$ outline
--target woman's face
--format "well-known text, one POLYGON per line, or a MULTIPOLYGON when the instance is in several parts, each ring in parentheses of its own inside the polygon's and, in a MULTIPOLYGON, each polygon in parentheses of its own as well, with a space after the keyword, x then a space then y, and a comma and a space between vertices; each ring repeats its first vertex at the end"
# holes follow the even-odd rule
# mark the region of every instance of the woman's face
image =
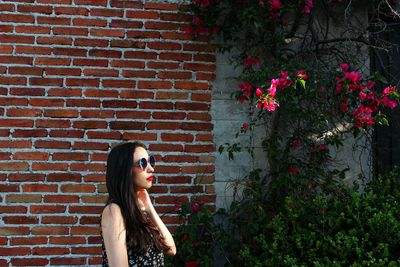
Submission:
POLYGON ((144 189, 148 189, 151 188, 153 180, 154 180, 153 174, 154 170, 152 166, 151 166, 149 162, 144 170, 143 171, 139 165, 139 161, 143 158, 145 158, 148 162, 149 160, 149 156, 147 150, 142 147, 136 147, 134 154, 134 180, 133 182, 136 190, 144 189))

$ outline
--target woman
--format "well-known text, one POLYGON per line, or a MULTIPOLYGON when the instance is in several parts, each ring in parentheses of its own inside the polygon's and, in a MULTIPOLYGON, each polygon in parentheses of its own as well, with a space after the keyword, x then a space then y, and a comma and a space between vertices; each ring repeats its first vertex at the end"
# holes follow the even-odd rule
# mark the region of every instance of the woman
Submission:
POLYGON ((176 255, 176 249, 173 237, 156 212, 149 197, 147 190, 152 186, 155 163, 154 157, 148 155, 145 145, 139 142, 129 142, 120 144, 114 147, 109 154, 107 161, 106 181, 109 197, 101 217, 101 225, 103 241, 103 266, 117 267, 134 266, 164 266, 164 257, 163 252, 170 256, 176 255))

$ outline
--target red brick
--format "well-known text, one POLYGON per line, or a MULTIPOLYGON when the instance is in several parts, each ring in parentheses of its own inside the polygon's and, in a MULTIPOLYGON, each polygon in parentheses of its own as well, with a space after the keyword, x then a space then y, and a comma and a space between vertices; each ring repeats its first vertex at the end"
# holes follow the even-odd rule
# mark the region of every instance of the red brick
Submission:
POLYGON ((166 133, 161 133, 161 137, 162 141, 171 142, 169 141, 175 142, 173 141, 184 142, 193 142, 193 135, 191 134, 184 134, 166 133))
POLYGON ((158 73, 158 78, 163 79, 191 79, 192 77, 192 73, 190 72, 183 72, 175 71, 177 72, 169 71, 163 71, 158 73))
MULTIPOLYGON (((189 35, 185 33, 171 32, 162 32, 161 35, 161 39, 168 40, 186 40, 190 41, 193 40, 193 36, 189 35)), ((196 37, 198 38, 196 39, 200 41, 200 37, 196 37)))
POLYGON ((191 100, 195 101, 199 101, 206 102, 210 103, 212 99, 212 95, 210 94, 200 94, 192 93, 191 96, 191 100))
POLYGON ((118 132, 108 132, 88 131, 86 134, 89 139, 108 139, 119 140, 122 138, 122 134, 118 132))
POLYGON ((0 140, 0 148, 31 148, 32 146, 32 142, 27 140, 0 140))
MULTIPOLYGON (((67 76, 80 76, 81 74, 81 70, 77 68, 68 68, 62 67, 64 68, 50 67, 46 67, 46 71, 47 75, 51 75, 60 76, 60 75, 67 76)), ((74 89, 73 89, 72 91, 78 91, 74 89)), ((71 90, 70 88, 69 90, 71 90)))
POLYGON ((141 61, 133 60, 112 60, 110 64, 112 66, 110 67, 123 68, 144 68, 145 66, 145 62, 141 61))
POLYGON ((101 150, 108 151, 109 145, 108 143, 90 142, 84 141, 86 142, 74 142, 73 146, 72 147, 73 150, 92 150, 90 151, 97 150, 101 150))
POLYGON ((88 174, 84 176, 84 182, 105 182, 105 175, 101 174, 88 174))
POLYGON ((113 17, 122 17, 124 13, 125 12, 121 9, 108 9, 92 8, 90 11, 90 15, 92 16, 96 16, 113 17))
MULTIPOLYGON (((42 216, 42 224, 76 224, 78 221, 78 217, 74 216, 42 216)), ((64 202, 67 203, 69 202, 64 202)), ((75 202, 70 202, 73 203, 75 202)))
POLYGON ((161 92, 157 92, 156 95, 156 99, 176 99, 180 100, 184 99, 188 99, 189 94, 185 92, 173 92, 163 91, 161 92))
POLYGON ((68 99, 66 103, 66 106, 71 107, 93 107, 97 108, 100 107, 100 100, 86 99, 68 99))
POLYGON ((7 22, 24 23, 28 23, 33 24, 35 21, 35 19, 33 15, 29 15, 11 14, 6 14, 2 13, 4 14, 0 14, 0 21, 3 22, 7 22))
POLYGON ((123 98, 128 98, 137 99, 141 98, 142 99, 146 99, 144 98, 150 99, 154 98, 154 92, 145 91, 137 90, 121 90, 120 93, 120 97, 123 98))
POLYGON ((56 118, 61 117, 74 118, 78 117, 78 110, 58 109, 56 110, 45 110, 44 115, 46 117, 54 117, 56 118))
POLYGON ((198 44, 188 43, 183 45, 183 50, 186 51, 204 52, 214 52, 215 49, 216 48, 209 44, 198 44))
POLYGON ((17 6, 17 11, 23 13, 36 13, 51 14, 52 12, 52 8, 51 6, 47 6, 29 5, 23 5, 21 4, 17 6))
POLYGON ((159 55, 159 59, 162 60, 182 61, 191 61, 192 59, 192 54, 186 53, 181 53, 165 52, 161 52, 159 55))
POLYGON ((95 78, 89 79, 91 78, 85 78, 81 79, 75 78, 66 78, 66 85, 69 86, 88 86, 99 87, 100 81, 99 79, 95 78))
POLYGON ((147 2, 144 4, 144 8, 147 9, 165 10, 169 10, 174 11, 172 10, 177 10, 178 7, 177 4, 163 3, 151 2, 147 2))
POLYGON ((49 154, 46 152, 34 152, 30 151, 32 152, 15 152, 13 158, 15 160, 48 160, 49 158, 49 154))
MULTIPOLYGON (((8 181, 17 182, 23 182, 28 181, 32 182, 36 181, 37 182, 44 181, 45 179, 45 174, 35 173, 11 173, 9 174, 8 175, 8 181)), ((32 153, 30 152, 17 152, 14 154, 21 153, 32 153)), ((32 152, 35 153, 45 153, 43 152, 32 152)))
POLYGON ((123 133, 122 139, 125 140, 134 140, 149 141, 153 141, 157 140, 157 134, 155 133, 129 133, 125 132, 127 133, 123 133))
POLYGON ((124 37, 125 33, 125 31, 121 29, 91 29, 90 31, 90 35, 92 36, 109 37, 124 37))
POLYGON ((73 21, 73 25, 76 26, 90 26, 101 27, 105 27, 107 24, 107 20, 103 19, 94 19, 78 18, 74 18, 73 21))
POLYGON ((75 56, 86 57, 87 53, 87 51, 86 49, 74 48, 70 48, 62 47, 64 48, 56 47, 51 49, 55 55, 60 55, 75 56))
POLYGON ((66 149, 70 148, 71 144, 70 142, 64 141, 41 140, 37 140, 36 142, 35 140, 34 147, 37 148, 56 149, 66 149))
POLYGON ((95 59, 74 59, 73 64, 73 65, 80 66, 98 66, 107 67, 108 63, 108 61, 107 60, 95 59))
POLYGON ((95 192, 96 190, 95 185, 91 184, 64 184, 62 185, 61 186, 61 192, 70 192, 68 193, 75 192, 82 192, 86 193, 91 192, 95 192))
MULTIPOLYGON (((85 237, 73 236, 65 236, 67 237, 59 236, 60 237, 55 236, 51 236, 50 239, 49 243, 52 244, 64 245, 77 244, 86 244, 86 242, 85 237)), ((59 217, 62 218, 70 218, 68 217, 59 217)), ((73 217, 76 218, 78 217, 73 217)), ((66 263, 68 262, 63 262, 66 263)))
POLYGON ((97 39, 89 38, 91 39, 80 38, 76 38, 74 44, 76 46, 81 46, 98 47, 107 47, 108 45, 108 40, 101 39, 97 39))
POLYGON ((107 50, 96 49, 92 49, 90 50, 89 51, 89 56, 94 57, 100 57, 115 58, 119 58, 122 56, 122 52, 120 51, 115 50, 111 50, 107 49, 107 50))
POLYGON ((14 7, 14 5, 12 4, 0 4, 0 11, 9 11, 11 12, 15 10, 14 7))
POLYGON ((75 265, 82 265, 82 266, 86 265, 86 258, 77 258, 66 256, 68 257, 62 257, 58 258, 56 257, 52 257, 50 260, 50 265, 52 266, 63 265, 68 264, 68 266, 75 265))
MULTIPOLYGON (((102 248, 98 246, 96 247, 72 247, 71 249, 71 253, 74 254, 91 254, 98 255, 102 253, 102 248)), ((92 230, 89 231, 94 234, 99 233, 98 226, 96 232, 96 228, 92 228, 92 230)), ((74 229, 74 228, 70 230, 73 231, 74 229)), ((91 228, 87 228, 87 229, 91 229, 91 228)))
POLYGON ((122 76, 125 77, 132 78, 130 77, 145 78, 155 78, 157 73, 154 71, 145 71, 127 70, 123 70, 122 72, 122 76))
MULTIPOLYGON (((50 136, 53 137, 62 137, 75 138, 79 138, 83 137, 84 132, 79 130, 54 130, 50 131, 50 136)), ((57 127, 55 126, 50 126, 53 127, 57 127)))
POLYGON ((32 165, 32 170, 36 171, 37 170, 57 170, 64 171, 68 170, 68 164, 64 163, 57 163, 39 162, 33 162, 32 165))
POLYGON ((185 145, 185 152, 193 153, 214 152, 215 150, 214 146, 212 145, 185 145))
POLYGON ((107 4, 107 0, 76 0, 74 1, 76 5, 82 5, 99 6, 106 6, 107 4))
POLYGON ((34 245, 43 244, 47 244, 48 238, 46 237, 14 237, 10 239, 10 244, 11 246, 22 245, 34 245))
POLYGON ((0 204, 0 213, 4 214, 7 213, 26 213, 27 211, 27 207, 23 206, 18 206, 12 205, 2 206, 0 204))
MULTIPOLYGON (((13 85, 26 85, 27 79, 24 77, 0 77, 0 84, 13 85)), ((2 61, 0 56, 0 62, 2 61)))
POLYGON ((19 186, 14 184, 10 185, 12 184, 1 184, 0 187, 0 192, 19 192, 19 186))
POLYGON ((11 259, 11 262, 12 266, 44 266, 48 265, 49 261, 48 259, 40 258, 31 258, 27 257, 25 258, 15 258, 11 259))
MULTIPOLYGON (((28 235, 30 231, 29 227, 17 227, 13 226, 9 227, 1 226, 0 229, 0 234, 1 236, 18 235, 28 235)), ((8 256, 12 254, 4 254, 8 256)))
POLYGON ((16 247, 10 248, 8 248, 0 247, 0 256, 11 256, 24 255, 28 255, 31 253, 31 249, 27 247, 20 247, 14 248, 16 247))
POLYGON ((186 113, 182 112, 153 112, 152 115, 153 118, 155 119, 159 119, 176 120, 182 120, 186 118, 186 113))
POLYGON ((209 111, 210 109, 210 105, 205 103, 187 102, 176 102, 175 105, 175 109, 180 110, 196 110, 209 111))
POLYGON ((81 182, 81 178, 82 178, 81 174, 77 173, 50 173, 52 174, 48 174, 47 179, 48 182, 63 182, 67 181, 76 182, 81 182))
POLYGON ((88 36, 88 29, 73 27, 54 27, 53 30, 53 34, 56 35, 64 35, 81 36, 88 36))
POLYGON ((3 106, 14 105, 23 106, 27 106, 28 104, 28 100, 26 99, 21 98, 7 97, 4 97, 0 98, 0 105, 3 106))
POLYGON ((203 193, 203 187, 201 186, 181 186, 177 187, 171 187, 171 193, 174 194, 190 194, 203 193))
POLYGON ((35 40, 35 37, 33 36, 26 36, 16 35, 0 34, 0 43, 20 43, 33 44, 35 40))
POLYGON ((29 164, 26 162, 18 162, 12 161, 14 162, 0 162, 0 170, 3 171, 28 171, 29 169, 29 164))
POLYGON ((114 112, 110 110, 81 110, 80 112, 80 116, 83 118, 113 118, 114 116, 114 112))
POLYGON ((180 127, 180 123, 176 122, 169 122, 155 121, 151 121, 146 124, 146 129, 149 130, 178 130, 180 127))
POLYGON ((168 69, 179 69, 179 63, 163 62, 151 62, 151 61, 147 63, 147 67, 153 69, 159 69, 163 70, 168 69))
POLYGON ((106 171, 105 164, 84 163, 83 163, 71 163, 70 167, 71 171, 77 171, 94 172, 101 172, 106 171))
MULTIPOLYGON (((79 196, 69 195, 45 195, 43 199, 45 203, 78 203, 79 201, 79 196)), ((43 219, 42 222, 43 224, 43 219)))
POLYGON ((141 19, 148 19, 146 20, 153 19, 158 19, 159 15, 158 16, 158 12, 152 11, 147 11, 129 10, 127 9, 126 13, 126 17, 128 18, 141 19))
POLYGON ((0 160, 9 160, 11 157, 11 153, 9 152, 0 152, 0 160))
MULTIPOLYGON (((66 37, 50 36, 52 37, 43 36, 39 36, 37 39, 37 43, 39 44, 58 45, 72 45, 72 38, 66 37)), ((66 65, 65 63, 64 65, 66 65)))
POLYGON ((110 2, 110 6, 113 7, 124 8, 128 8, 143 9, 143 2, 141 1, 122 0, 111 0, 110 2))
MULTIPOLYGON (((110 23, 110 27, 115 28, 123 28, 127 29, 138 28, 142 28, 143 26, 143 22, 139 21, 126 20, 120 19, 112 19, 112 20, 110 23)), ((120 35, 117 37, 121 37, 124 35, 120 35)), ((125 31, 123 30, 122 30, 123 32, 125 31)))
POLYGON ((83 74, 86 76, 91 76, 108 77, 118 77, 118 70, 110 69, 84 69, 83 74))
MULTIPOLYGON (((68 120, 36 120, 36 127, 41 128, 69 128, 71 122, 68 120)), ((56 130, 54 131, 50 131, 50 136, 53 137, 68 137, 72 135, 73 134, 68 134, 68 132, 81 132, 72 130, 69 131, 65 130, 56 130), (62 134, 55 134, 57 133, 64 133, 62 134)), ((75 136, 79 137, 79 136, 83 135, 83 131, 81 135, 76 134, 75 136)))
POLYGON ((174 184, 191 184, 192 182, 192 177, 190 176, 158 176, 158 181, 159 183, 174 184))
POLYGON ((25 192, 57 192, 57 185, 50 184, 52 185, 46 184, 23 184, 22 186, 22 190, 25 192))
MULTIPOLYGON (((62 86, 63 84, 63 79, 59 78, 41 78, 31 77, 33 78, 29 78, 29 84, 35 86, 62 86)), ((40 66, 40 63, 36 63, 39 64, 40 66)))
POLYGON ((32 255, 56 255, 69 254, 69 248, 61 247, 60 248, 56 247, 34 247, 32 250, 32 255))
POLYGON ((42 115, 42 110, 40 109, 19 108, 18 108, 9 108, 7 111, 7 116, 12 117, 37 117, 42 115))
POLYGON ((91 129, 103 129, 107 128, 107 122, 105 121, 75 121, 73 122, 73 126, 74 128, 91 129))
MULTIPOLYGON (((108 196, 105 195, 101 196, 81 196, 83 203, 92 203, 101 204, 105 204, 108 198, 108 196)), ((96 217, 97 219, 99 218, 97 217, 96 217)))
POLYGON ((160 32, 156 31, 145 31, 139 30, 141 31, 135 30, 129 30, 131 31, 127 31, 127 38, 134 39, 159 39, 161 35, 160 36, 160 32))
POLYGON ((44 17, 39 16, 37 19, 38 24, 42 24, 59 25, 70 25, 71 23, 71 18, 67 17, 59 17, 61 16, 53 17, 44 17))
POLYGON ((30 105, 35 106, 43 106, 47 107, 52 106, 64 106, 64 100, 62 99, 53 99, 39 98, 35 98, 29 100, 30 105))
POLYGON ((11 74, 18 74, 29 75, 33 75, 37 76, 42 75, 43 71, 43 68, 35 67, 28 67, 24 66, 24 67, 11 66, 9 67, 8 68, 8 73, 11 74))
POLYGON ((5 224, 37 224, 39 220, 38 217, 26 216, 3 216, 2 219, 3 220, 5 224))
MULTIPOLYGON (((17 64, 32 65, 33 59, 32 57, 22 56, 0 56, 0 62, 3 63, 10 64, 8 63, 13 62, 13 64, 17 64)), ((18 77, 14 77, 12 78, 16 78, 18 77)))
POLYGON ((182 145, 168 144, 150 144, 149 146, 149 150, 152 151, 183 151, 183 147, 182 145))
POLYGON ((193 90, 209 90, 210 88, 209 84, 206 82, 194 82, 180 81, 176 81, 175 83, 175 87, 176 89, 193 90))
POLYGON ((217 78, 216 77, 215 73, 208 73, 196 72, 196 80, 202 80, 213 81, 217 78))
POLYGON ((10 93, 11 95, 28 96, 44 96, 45 94, 45 90, 44 88, 40 88, 30 87, 28 88, 12 88, 10 89, 10 93))
POLYGON ((172 87, 172 83, 168 81, 139 81, 138 86, 138 88, 143 89, 171 89, 172 87))
MULTIPOLYGON (((66 207, 65 206, 57 205, 31 205, 30 208, 30 212, 34 214, 48 214, 59 213, 63 213, 66 211, 66 207)), ((45 229, 49 228, 51 227, 48 227, 45 229)), ((57 233, 53 233, 51 234, 55 234, 57 233)), ((39 227, 38 229, 40 229, 39 227)))
POLYGON ((0 25, 0 32, 6 32, 10 33, 13 32, 14 27, 12 26, 14 25, 0 25))
POLYGON ((134 80, 119 80, 115 79, 117 80, 103 80, 102 83, 103 87, 120 88, 134 88, 136 83, 134 80))
MULTIPOLYGON (((35 54, 50 55, 51 53, 51 48, 47 47, 43 47, 27 46, 16 46, 15 51, 16 54, 35 54)), ((27 74, 31 73, 35 75, 39 75, 41 74, 43 69, 41 68, 26 68, 26 70, 27 74), (39 74, 35 72, 31 71, 28 70, 30 69, 39 69, 40 71, 40 73, 39 74)), ((18 67, 13 67, 13 69, 20 69, 24 70, 24 68, 18 67)), ((13 71, 13 73, 20 73, 21 72, 17 72, 13 71)), ((9 73, 12 73, 10 70, 9 71, 9 73)))
POLYGON ((103 208, 103 206, 91 206, 87 205, 83 206, 82 205, 76 206, 70 205, 68 209, 69 213, 89 214, 99 214, 102 212, 103 208))
POLYGON ((127 40, 111 40, 110 45, 110 47, 114 47, 131 48, 136 48, 143 49, 146 47, 146 43, 141 41, 127 40))
POLYGON ((89 14, 89 10, 88 8, 78 7, 54 7, 54 13, 57 15, 71 15, 78 16, 76 15, 82 16, 86 16, 89 14))
POLYGON ((213 128, 213 124, 209 123, 188 123, 184 122, 183 124, 182 122, 181 129, 184 130, 190 130, 207 131, 211 131, 213 128))
MULTIPOLYGON (((93 226, 93 224, 98 225, 100 224, 100 217, 98 216, 82 216, 80 220, 80 225, 88 225, 92 224, 93 226)), ((101 203, 104 204, 105 204, 105 202, 101 203)))
POLYGON ((147 45, 148 48, 156 50, 180 50, 182 49, 182 45, 179 43, 161 42, 148 42, 147 45))
POLYGON ((182 173, 196 174, 199 173, 201 174, 206 173, 214 173, 215 171, 215 167, 212 165, 197 165, 195 166, 182 166, 182 173))
MULTIPOLYGON (((162 162, 197 162, 198 158, 197 156, 183 155, 168 155, 163 157, 162 158, 162 162)), ((183 168, 187 166, 182 167, 183 168)))
POLYGON ((141 103, 140 101, 139 108, 142 109, 160 109, 164 110, 169 109, 173 109, 173 103, 169 102, 158 102, 142 101, 141 103))
POLYGON ((60 88, 52 88, 48 90, 48 96, 78 96, 76 97, 82 96, 82 91, 81 89, 73 88, 74 89, 70 88, 66 89, 60 88))
POLYGON ((150 119, 151 113, 146 111, 132 111, 126 110, 128 111, 117 111, 115 112, 116 118, 123 118, 140 119, 150 119))
POLYGON ((185 196, 161 196, 157 197, 156 200, 155 200, 157 204, 171 204, 182 203, 187 202, 188 198, 185 196))
POLYGON ((122 100, 103 100, 102 102, 102 106, 105 108, 136 108, 137 106, 137 105, 136 101, 122 100))
MULTIPOLYGON (((71 59, 65 58, 50 58, 45 57, 41 58, 35 58, 35 64, 38 65, 47 65, 45 66, 52 65, 63 65, 67 66, 70 65, 71 61, 71 59)), ((50 84, 48 83, 44 84, 47 85, 51 85, 62 86, 62 79, 58 79, 42 78, 31 78, 30 80, 40 79, 53 81, 54 79, 54 82, 50 84)))
POLYGON ((53 153, 52 156, 52 160, 55 161, 84 161, 88 160, 88 153, 72 153, 68 152, 66 153, 53 153))
POLYGON ((110 124, 110 129, 121 130, 144 130, 145 128, 145 124, 144 122, 140 122, 122 121, 111 121, 110 124))
POLYGON ((207 121, 211 121, 212 117, 211 119, 211 114, 207 113, 188 113, 187 119, 190 120, 194 120, 207 121))

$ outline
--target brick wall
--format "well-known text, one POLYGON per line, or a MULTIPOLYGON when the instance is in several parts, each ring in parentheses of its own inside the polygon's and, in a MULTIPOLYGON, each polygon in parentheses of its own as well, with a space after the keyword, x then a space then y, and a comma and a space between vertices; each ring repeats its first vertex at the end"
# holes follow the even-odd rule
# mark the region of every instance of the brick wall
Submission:
POLYGON ((155 184, 151 191, 157 210, 172 230, 178 221, 174 214, 174 204, 201 194, 212 207, 215 203, 214 182, 214 150, 210 109, 211 99, 211 82, 215 76, 215 56, 205 36, 194 40, 183 33, 182 29, 191 19, 177 13, 177 4, 161 2, 88 0, 21 0, 0 2, 0 258, 0 266, 17 266, 96 265, 100 263, 99 215, 106 199, 105 176, 105 161, 111 146, 122 141, 139 140, 145 142, 159 161, 155 184))

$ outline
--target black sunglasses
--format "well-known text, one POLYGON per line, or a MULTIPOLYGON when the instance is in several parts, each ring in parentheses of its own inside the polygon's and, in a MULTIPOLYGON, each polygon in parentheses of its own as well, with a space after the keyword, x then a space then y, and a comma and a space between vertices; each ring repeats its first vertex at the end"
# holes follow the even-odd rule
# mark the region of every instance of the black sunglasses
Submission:
POLYGON ((141 168, 142 170, 146 170, 148 164, 149 162, 153 169, 155 166, 155 158, 152 156, 150 156, 148 160, 146 158, 142 158, 137 162, 137 166, 141 168))

